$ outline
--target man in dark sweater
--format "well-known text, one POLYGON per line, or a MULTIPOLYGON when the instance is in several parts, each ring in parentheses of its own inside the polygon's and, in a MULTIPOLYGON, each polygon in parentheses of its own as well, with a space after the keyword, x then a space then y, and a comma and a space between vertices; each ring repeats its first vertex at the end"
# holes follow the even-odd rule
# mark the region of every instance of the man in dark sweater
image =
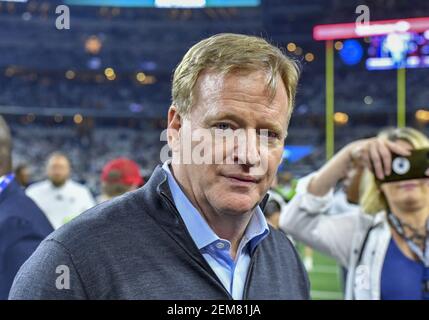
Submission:
POLYGON ((262 212, 268 190, 281 160, 299 74, 297 65, 278 49, 260 38, 233 34, 220 34, 199 42, 188 51, 174 72, 172 94, 173 102, 168 114, 168 143, 172 153, 172 159, 157 167, 146 185, 142 188, 96 206, 53 233, 23 266, 15 279, 10 295, 10 299, 309 299, 309 285, 306 273, 293 246, 285 235, 268 226, 262 212))

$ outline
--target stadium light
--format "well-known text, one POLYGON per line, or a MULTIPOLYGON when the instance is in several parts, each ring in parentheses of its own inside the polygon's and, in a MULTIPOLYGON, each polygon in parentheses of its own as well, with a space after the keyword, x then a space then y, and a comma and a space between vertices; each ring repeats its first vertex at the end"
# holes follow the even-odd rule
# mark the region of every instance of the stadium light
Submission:
POLYGON ((95 55, 99 53, 102 47, 102 44, 99 38, 98 37, 93 35, 94 36, 90 36, 85 42, 85 50, 91 54, 95 55))
POLYGON ((364 99, 364 103, 368 105, 372 104, 373 102, 373 98, 370 96, 365 96, 364 99))
POLYGON ((70 80, 74 79, 76 75, 76 73, 72 70, 68 70, 65 74, 66 78, 70 80))
POLYGON ((293 42, 289 43, 288 42, 287 49, 288 51, 293 52, 296 50, 296 46, 295 43, 291 43, 293 42))
POLYGON ((110 68, 106 68, 104 72, 106 77, 108 77, 114 75, 115 73, 113 69, 109 67, 110 68))
POLYGON ((429 122, 429 111, 422 109, 421 109, 417 111, 416 112, 415 116, 418 121, 421 122, 425 123, 429 122))
POLYGON ((334 115, 334 120, 335 124, 340 125, 344 125, 348 123, 349 117, 346 113, 340 112, 336 112, 334 115))
POLYGON ((314 61, 314 55, 311 53, 307 53, 305 56, 305 60, 308 62, 310 62, 314 61))
POLYGON ((138 72, 136 76, 137 81, 141 82, 142 84, 145 81, 146 77, 145 73, 143 72, 138 72))
POLYGON ((104 72, 105 75, 108 80, 112 81, 116 79, 116 75, 114 70, 113 69, 113 68, 108 67, 110 68, 106 68, 104 72))
POLYGON ((83 122, 83 116, 80 114, 75 114, 73 118, 75 124, 79 125, 80 124, 83 122))
POLYGON ((340 50, 343 48, 343 43, 340 41, 336 41, 334 45, 335 49, 339 51, 340 50))

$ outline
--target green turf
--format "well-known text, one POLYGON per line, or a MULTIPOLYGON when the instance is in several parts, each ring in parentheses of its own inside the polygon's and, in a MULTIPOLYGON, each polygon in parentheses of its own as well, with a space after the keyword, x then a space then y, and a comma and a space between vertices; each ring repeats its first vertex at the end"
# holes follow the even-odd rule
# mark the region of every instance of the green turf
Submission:
MULTIPOLYGON (((311 285, 311 293, 312 299, 318 300, 323 299, 329 300, 334 299, 343 299, 342 286, 340 281, 341 273, 340 269, 335 261, 331 258, 316 251, 313 251, 313 270, 309 272, 309 276, 311 285)), ((303 245, 298 244, 297 248, 302 258, 303 256, 303 245)))

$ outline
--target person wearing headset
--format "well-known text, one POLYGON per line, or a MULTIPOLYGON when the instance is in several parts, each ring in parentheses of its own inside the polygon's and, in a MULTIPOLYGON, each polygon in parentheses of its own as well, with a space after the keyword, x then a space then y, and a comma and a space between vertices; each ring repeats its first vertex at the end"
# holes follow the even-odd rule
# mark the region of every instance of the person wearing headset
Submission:
POLYGON ((381 182, 387 177, 391 175, 392 169, 401 169, 392 162, 392 153, 401 156, 409 156, 412 149, 429 148, 429 138, 413 128, 385 129, 377 137, 352 142, 342 149, 318 171, 303 178, 298 183, 297 194, 282 213, 280 219, 280 228, 297 240, 335 258, 339 263, 348 268, 345 299, 418 300, 429 300, 429 169, 424 173, 428 178, 415 179, 392 182, 381 182), (361 181, 359 202, 360 209, 333 216, 324 214, 328 212, 333 201, 333 190, 339 180, 345 177, 349 168, 356 164, 365 166, 365 171, 361 181))

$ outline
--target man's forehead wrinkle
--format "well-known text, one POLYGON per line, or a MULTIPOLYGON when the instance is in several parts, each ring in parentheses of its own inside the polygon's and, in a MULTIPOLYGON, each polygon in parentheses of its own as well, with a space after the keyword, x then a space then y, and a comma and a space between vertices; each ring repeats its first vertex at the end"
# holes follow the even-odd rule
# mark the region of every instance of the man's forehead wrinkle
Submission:
MULTIPOLYGON (((270 98, 268 90, 261 92, 252 93, 243 91, 242 88, 229 88, 225 91, 225 87, 216 87, 214 88, 206 88, 209 90, 201 90, 198 95, 198 102, 203 104, 207 104, 210 106, 220 104, 219 107, 223 105, 229 105, 225 102, 231 101, 239 103, 249 103, 262 106, 270 109, 277 104, 270 98)), ((204 89, 202 86, 200 89, 204 89)), ((212 109, 211 107, 208 109, 212 109)))
MULTIPOLYGON (((222 104, 228 106, 228 101, 232 101, 239 104, 246 104, 251 103, 253 107, 254 106, 260 106, 262 110, 267 109, 273 109, 274 105, 276 104, 272 102, 274 101, 270 101, 269 97, 265 96, 264 97, 257 95, 249 95, 240 93, 234 96, 229 96, 231 95, 221 97, 220 100, 225 103, 222 104), (253 98, 252 100, 252 97, 259 97, 259 99, 253 98)), ((252 107, 248 109, 251 111, 256 109, 252 107)))
POLYGON ((267 76, 261 71, 256 71, 244 74, 237 72, 233 72, 225 74, 208 70, 206 70, 200 74, 196 84, 197 91, 201 94, 202 93, 221 93, 226 89, 231 92, 232 87, 230 86, 233 85, 240 84, 236 91, 239 92, 247 87, 251 87, 255 80, 259 79, 267 84, 263 94, 269 96, 269 89, 267 80, 267 76), (248 77, 250 73, 252 76, 248 77))
MULTIPOLYGON (((214 108, 209 110, 204 118, 208 121, 219 119, 224 119, 231 118, 234 120, 240 121, 240 120, 248 122, 250 118, 246 117, 242 117, 242 112, 238 112, 233 110, 226 109, 222 110, 216 109, 218 108, 214 108)), ((281 116, 271 116, 271 114, 266 117, 252 117, 252 122, 257 128, 262 127, 265 129, 275 129, 281 132, 285 132, 286 125, 281 124, 281 116)), ((268 113, 274 109, 267 109, 268 113)), ((253 113, 252 109, 247 111, 250 113, 253 113)))
POLYGON ((258 112, 268 113, 276 109, 268 108, 265 104, 253 102, 251 106, 239 99, 234 99, 215 99, 212 101, 206 101, 205 104, 208 105, 207 111, 205 114, 207 118, 219 118, 223 117, 234 116, 238 118, 245 118, 243 112, 247 114, 258 112), (234 107, 231 107, 231 103, 228 103, 228 101, 234 101, 234 107), (257 104, 260 108, 254 108, 257 104))

